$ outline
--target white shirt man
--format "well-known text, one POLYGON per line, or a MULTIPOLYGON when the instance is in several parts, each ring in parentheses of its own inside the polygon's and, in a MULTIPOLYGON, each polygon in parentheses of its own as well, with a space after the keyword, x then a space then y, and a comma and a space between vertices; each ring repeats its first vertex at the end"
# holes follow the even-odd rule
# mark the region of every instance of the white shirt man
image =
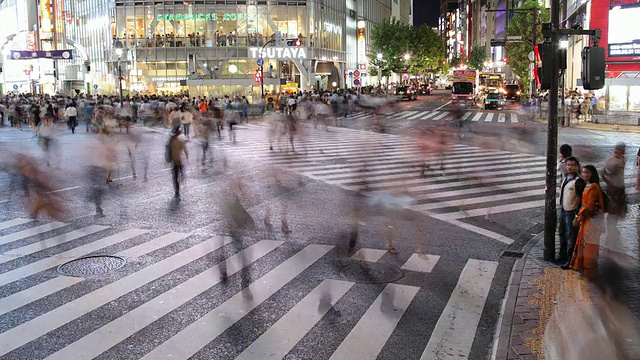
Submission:
POLYGON ((563 262, 566 268, 572 256, 579 229, 572 224, 580 208, 582 195, 586 185, 585 181, 578 176, 579 164, 576 158, 571 156, 565 159, 565 163, 567 172, 562 182, 560 193, 561 212, 559 222, 559 233, 560 247, 559 260, 563 262))

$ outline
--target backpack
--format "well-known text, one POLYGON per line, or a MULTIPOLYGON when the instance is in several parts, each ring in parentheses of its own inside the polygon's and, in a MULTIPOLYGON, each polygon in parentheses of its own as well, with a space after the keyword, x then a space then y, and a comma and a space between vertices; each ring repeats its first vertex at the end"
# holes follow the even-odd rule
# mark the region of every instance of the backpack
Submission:
POLYGON ((602 190, 602 188, 600 189, 603 200, 603 204, 604 213, 608 213, 609 209, 610 200, 608 196, 605 191, 602 190))

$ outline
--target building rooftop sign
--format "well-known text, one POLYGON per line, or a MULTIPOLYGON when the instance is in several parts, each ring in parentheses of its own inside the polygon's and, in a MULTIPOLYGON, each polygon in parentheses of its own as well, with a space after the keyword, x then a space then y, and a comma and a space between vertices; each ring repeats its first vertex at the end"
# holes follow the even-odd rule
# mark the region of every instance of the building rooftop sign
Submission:
POLYGON ((256 47, 251 47, 249 50, 253 59, 261 58, 270 59, 307 59, 306 49, 299 47, 269 47, 265 48, 262 52, 262 56, 260 56, 260 48, 256 47))

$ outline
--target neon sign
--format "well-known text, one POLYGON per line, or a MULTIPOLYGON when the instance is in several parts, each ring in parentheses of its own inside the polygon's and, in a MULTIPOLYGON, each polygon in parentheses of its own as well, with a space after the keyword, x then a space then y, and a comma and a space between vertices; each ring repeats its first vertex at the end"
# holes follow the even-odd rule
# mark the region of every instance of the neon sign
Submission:
MULTIPOLYGON (((293 47, 267 47, 262 52, 262 58, 269 59, 306 59, 307 57, 305 48, 293 47)), ((260 48, 254 47, 248 49, 251 53, 252 58, 256 59, 260 57, 260 48)))
POLYGON ((157 14, 157 21, 181 21, 183 20, 187 21, 191 20, 206 21, 226 21, 249 20, 258 20, 258 14, 234 13, 224 13, 220 14, 216 13, 199 13, 195 14, 191 13, 187 13, 183 14, 157 14))

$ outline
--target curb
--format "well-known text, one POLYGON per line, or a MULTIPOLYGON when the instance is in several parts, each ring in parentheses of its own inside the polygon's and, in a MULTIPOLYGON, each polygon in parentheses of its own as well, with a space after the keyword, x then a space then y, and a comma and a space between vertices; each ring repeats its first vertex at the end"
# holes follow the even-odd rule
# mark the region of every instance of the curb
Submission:
POLYGON ((513 318, 522 277, 524 266, 532 249, 544 236, 544 232, 540 232, 529 240, 522 250, 525 255, 514 263, 506 290, 496 331, 491 360, 507 360, 508 358, 513 318))

